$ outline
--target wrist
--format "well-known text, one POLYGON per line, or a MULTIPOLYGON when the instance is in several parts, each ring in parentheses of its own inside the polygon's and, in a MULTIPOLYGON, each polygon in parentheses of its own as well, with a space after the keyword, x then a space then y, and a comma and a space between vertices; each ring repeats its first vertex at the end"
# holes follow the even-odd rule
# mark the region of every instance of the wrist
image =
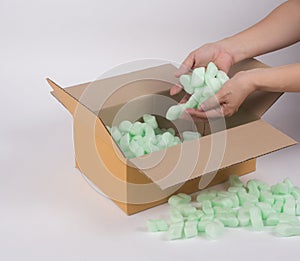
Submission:
POLYGON ((256 91, 262 91, 263 89, 263 85, 265 84, 265 80, 266 73, 268 70, 268 68, 257 68, 247 71, 249 72, 249 76, 251 79, 251 84, 255 92, 256 91))
POLYGON ((234 78, 237 80, 237 84, 241 87, 239 88, 243 88, 246 94, 248 95, 258 90, 259 90, 259 86, 257 78, 258 71, 256 71, 261 69, 252 69, 254 70, 242 71, 237 73, 233 78, 234 78))
POLYGON ((236 39, 233 35, 232 37, 225 38, 217 42, 224 48, 224 49, 227 53, 231 55, 233 63, 234 64, 245 59, 249 58, 244 50, 247 48, 245 47, 244 47, 242 42, 237 40, 236 39))

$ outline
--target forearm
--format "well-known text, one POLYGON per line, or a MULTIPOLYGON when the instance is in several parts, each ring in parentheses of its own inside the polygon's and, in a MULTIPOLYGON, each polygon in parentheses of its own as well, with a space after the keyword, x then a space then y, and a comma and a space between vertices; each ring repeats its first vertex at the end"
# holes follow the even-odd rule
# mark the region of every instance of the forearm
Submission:
POLYGON ((249 80, 253 82, 253 87, 254 85, 255 90, 275 92, 300 92, 300 63, 295 63, 297 64, 293 64, 275 67, 269 68, 260 69, 256 69, 249 71, 249 80))
POLYGON ((284 3, 272 11, 269 15, 259 22, 251 27, 235 35, 220 41, 227 51, 232 54, 235 63, 244 59, 254 57, 269 52, 288 46, 299 41, 300 39, 300 0, 291 0, 284 3))

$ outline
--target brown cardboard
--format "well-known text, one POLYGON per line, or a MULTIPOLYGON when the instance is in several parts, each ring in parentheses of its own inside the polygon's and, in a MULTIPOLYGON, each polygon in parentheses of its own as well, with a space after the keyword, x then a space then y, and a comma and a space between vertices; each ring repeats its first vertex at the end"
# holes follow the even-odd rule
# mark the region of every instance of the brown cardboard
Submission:
MULTIPOLYGON (((179 192, 192 193, 199 190, 199 184, 212 184, 226 180, 230 174, 242 175, 255 170, 255 159, 260 156, 292 145, 297 143, 287 136, 260 119, 264 112, 280 97, 281 93, 272 93, 260 92, 248 97, 240 109, 238 113, 226 120, 227 130, 222 129, 222 120, 212 122, 210 126, 200 123, 193 127, 206 136, 198 140, 188 142, 138 158, 127 160, 113 141, 105 126, 113 124, 111 120, 123 106, 127 106, 126 114, 120 113, 119 117, 115 123, 125 119, 136 120, 141 110, 153 112, 159 108, 159 113, 164 114, 169 107, 176 102, 170 98, 162 103, 157 101, 162 97, 167 97, 171 85, 178 81, 173 77, 176 68, 168 64, 131 73, 100 80, 63 89, 52 81, 47 79, 53 90, 52 94, 67 108, 74 118, 74 140, 76 167, 121 208, 126 214, 131 214, 165 202, 170 195, 179 192), (225 150, 211 155, 211 150, 216 151, 216 140, 218 147, 225 150), (102 103, 101 109, 98 103, 102 103), (126 105, 127 100, 131 102, 126 105)), ((237 71, 266 66, 256 60, 250 59, 232 67, 231 76, 237 71)), ((175 123, 183 130, 193 128, 192 124, 185 120, 180 120, 175 123)), ((159 124, 169 128, 171 123, 159 117, 159 124)), ((181 95, 176 95, 175 99, 180 100, 181 95)))
MULTIPOLYGON (((186 142, 179 146, 170 147, 165 155, 164 161, 152 168, 143 171, 150 179, 164 189, 169 187, 200 176, 209 173, 249 160, 279 149, 292 145, 294 143, 290 138, 260 119, 231 129, 215 133, 202 137, 199 141, 199 146, 201 147, 200 156, 195 166, 193 166, 194 160, 192 156, 187 152, 196 150, 195 146, 195 142, 186 142), (211 154, 212 140, 217 136, 222 136, 226 131, 227 137, 224 157, 220 165, 216 165, 212 164, 208 166, 206 165, 210 158, 211 154), (169 175, 166 181, 164 174, 166 173, 169 175), (183 175, 184 172, 189 172, 188 176, 183 175), (176 169, 173 168, 176 164, 176 169)), ((140 158, 135 158, 130 160, 137 168, 142 169, 142 165, 144 164, 144 160, 140 158)), ((156 153, 163 153, 163 151, 155 152, 156 153)))

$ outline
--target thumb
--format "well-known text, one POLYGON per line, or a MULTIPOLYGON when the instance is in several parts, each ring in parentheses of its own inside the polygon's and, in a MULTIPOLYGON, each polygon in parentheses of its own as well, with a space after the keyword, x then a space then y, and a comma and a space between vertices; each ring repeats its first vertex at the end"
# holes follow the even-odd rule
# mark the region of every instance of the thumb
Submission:
POLYGON ((230 69, 233 64, 233 62, 231 58, 228 58, 228 56, 221 56, 216 59, 215 64, 217 65, 218 69, 223 71, 228 74, 228 73, 230 69))
POLYGON ((183 62, 180 67, 175 73, 175 76, 178 77, 189 72, 192 68, 194 65, 194 53, 191 53, 183 62))

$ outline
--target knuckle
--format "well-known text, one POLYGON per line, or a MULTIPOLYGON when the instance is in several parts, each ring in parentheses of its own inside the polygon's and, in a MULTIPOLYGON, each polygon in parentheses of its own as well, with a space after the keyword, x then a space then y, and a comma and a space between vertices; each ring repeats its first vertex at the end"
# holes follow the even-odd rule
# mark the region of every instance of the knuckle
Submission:
POLYGON ((189 59, 193 59, 196 51, 193 51, 189 53, 188 58, 189 59))
POLYGON ((201 46, 201 48, 206 48, 214 46, 213 45, 213 43, 209 42, 201 46))
POLYGON ((247 77, 248 73, 247 71, 239 71, 241 72, 237 72, 234 76, 233 78, 238 82, 241 83, 241 81, 247 77))

